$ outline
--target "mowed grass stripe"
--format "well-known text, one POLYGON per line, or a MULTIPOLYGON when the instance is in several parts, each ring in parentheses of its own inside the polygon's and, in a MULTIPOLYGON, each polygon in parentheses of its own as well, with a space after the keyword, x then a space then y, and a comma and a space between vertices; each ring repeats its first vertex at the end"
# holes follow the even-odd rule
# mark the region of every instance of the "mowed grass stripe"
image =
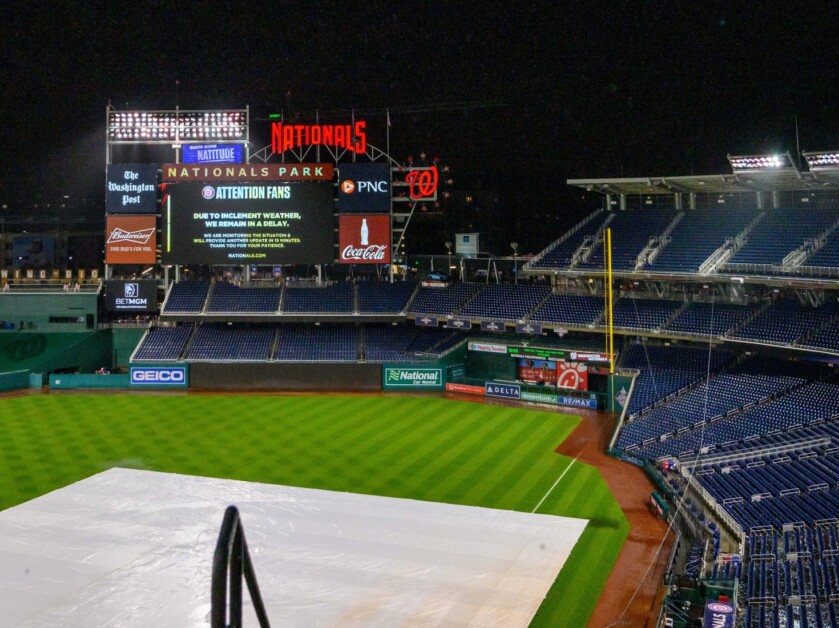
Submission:
MULTIPOLYGON (((396 395, 362 397, 266 396, 53 395, 0 400, 0 510, 116 465, 281 484, 531 511, 571 461, 553 452, 577 423, 577 419, 550 412, 396 395)), ((592 519, 533 623, 537 626, 584 626, 628 531, 628 525, 598 472, 577 461, 545 501, 538 512, 592 519)))

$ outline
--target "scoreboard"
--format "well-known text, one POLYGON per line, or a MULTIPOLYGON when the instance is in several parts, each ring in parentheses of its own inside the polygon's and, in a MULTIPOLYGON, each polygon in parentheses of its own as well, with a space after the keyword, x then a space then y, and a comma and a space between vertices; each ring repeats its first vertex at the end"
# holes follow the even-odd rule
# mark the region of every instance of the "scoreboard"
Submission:
POLYGON ((208 264, 212 265, 261 264, 313 264, 330 263, 334 258, 333 242, 335 206, 332 183, 319 181, 283 182, 278 181, 245 183, 215 181, 172 183, 166 185, 162 203, 162 240, 161 261, 166 264, 208 264))

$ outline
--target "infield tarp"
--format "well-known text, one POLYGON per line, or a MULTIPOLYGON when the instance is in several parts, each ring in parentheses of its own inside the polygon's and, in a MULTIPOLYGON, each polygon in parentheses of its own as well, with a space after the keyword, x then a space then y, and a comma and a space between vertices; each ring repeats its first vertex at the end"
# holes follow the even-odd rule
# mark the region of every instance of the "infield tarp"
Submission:
MULTIPOLYGON (((0 612, 4 625, 23 627, 104 626, 178 628, 209 625, 211 564, 224 509, 231 503, 238 505, 269 619, 276 626, 528 626, 586 525, 584 520, 500 510, 135 470, 114 468, 0 513, 0 612)), ((245 625, 256 621, 246 593, 245 625)))

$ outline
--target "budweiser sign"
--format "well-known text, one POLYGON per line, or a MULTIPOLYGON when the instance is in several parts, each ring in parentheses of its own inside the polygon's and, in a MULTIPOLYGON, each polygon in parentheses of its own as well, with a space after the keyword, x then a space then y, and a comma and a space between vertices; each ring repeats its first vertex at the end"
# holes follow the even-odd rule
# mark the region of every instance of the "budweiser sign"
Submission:
POLYGON ((390 216, 386 214, 341 214, 339 218, 339 262, 360 264, 391 263, 391 239, 390 216))
POLYGON ((140 244, 147 244, 155 230, 154 228, 142 229, 134 231, 127 231, 118 227, 113 229, 108 238, 107 243, 120 242, 130 242, 140 244))
POLYGON ((156 217, 152 215, 135 216, 131 215, 109 215, 107 219, 105 252, 107 264, 154 264, 156 260, 156 217))

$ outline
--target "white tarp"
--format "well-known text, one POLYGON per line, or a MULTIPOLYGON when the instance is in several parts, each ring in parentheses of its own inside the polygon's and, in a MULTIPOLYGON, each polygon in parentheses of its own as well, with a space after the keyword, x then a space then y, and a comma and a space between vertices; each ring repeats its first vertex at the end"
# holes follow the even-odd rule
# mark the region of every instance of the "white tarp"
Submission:
MULTIPOLYGON (((586 525, 584 520, 463 506, 116 468, 0 513, 0 616, 4 625, 21 627, 80 626, 184 627, 209 625, 212 556, 225 508, 230 504, 238 505, 268 615, 273 626, 527 626, 586 525)), ((246 590, 245 625, 257 625, 246 590)))

